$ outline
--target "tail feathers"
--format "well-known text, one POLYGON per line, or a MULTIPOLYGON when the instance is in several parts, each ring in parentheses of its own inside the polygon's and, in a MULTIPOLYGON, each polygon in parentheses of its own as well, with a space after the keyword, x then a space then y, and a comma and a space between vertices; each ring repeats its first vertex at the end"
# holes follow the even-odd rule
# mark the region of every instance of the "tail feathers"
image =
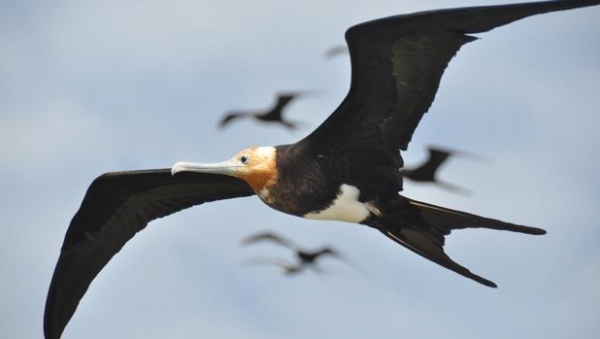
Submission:
POLYGON ((467 228, 483 228, 516 232, 537 235, 546 234, 546 231, 540 228, 519 225, 479 216, 438 206, 414 200, 409 200, 410 204, 418 209, 421 215, 425 220, 429 226, 441 232, 445 235, 449 234, 451 230, 467 228))
POLYGON ((545 230, 539 228, 517 225, 474 215, 408 199, 402 197, 402 200, 396 200, 398 211, 392 218, 376 218, 366 224, 375 227, 389 238, 412 251, 440 265, 477 282, 490 287, 498 287, 495 283, 471 272, 471 271, 452 260, 444 251, 445 236, 449 235, 452 230, 467 228, 484 228, 517 232, 536 235, 545 234, 545 230))
POLYGON ((409 228, 403 228, 399 231, 380 230, 384 235, 412 251, 434 262, 459 274, 482 284, 486 286, 495 288, 498 286, 493 282, 473 273, 468 269, 452 260, 444 251, 442 246, 426 233, 421 231, 409 228))

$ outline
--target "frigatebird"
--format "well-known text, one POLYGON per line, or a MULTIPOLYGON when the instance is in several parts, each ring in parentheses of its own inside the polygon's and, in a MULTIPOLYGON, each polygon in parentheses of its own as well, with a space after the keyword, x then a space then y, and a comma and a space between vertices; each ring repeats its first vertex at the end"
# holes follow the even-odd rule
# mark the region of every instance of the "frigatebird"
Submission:
POLYGON ((458 193, 468 193, 469 190, 459 186, 441 180, 437 177, 438 171, 442 165, 447 161, 449 157, 458 152, 439 148, 437 147, 428 147, 428 158, 418 166, 410 168, 403 168, 399 171, 402 177, 416 182, 427 182, 436 184, 445 189, 458 193))
POLYGON ((105 173, 92 182, 68 228, 49 288, 44 317, 44 332, 47 339, 59 338, 93 279, 126 242, 153 220, 196 205, 218 200, 256 195, 269 206, 284 213, 311 219, 337 220, 371 226, 404 247, 457 273, 487 286, 496 287, 495 283, 477 275, 450 259, 443 250, 445 238, 453 230, 467 228, 486 228, 538 235, 546 233, 543 229, 513 224, 412 200, 400 195, 402 180, 398 170, 404 165, 399 150, 405 150, 419 121, 432 103, 445 67, 462 46, 477 39, 472 36, 532 15, 600 4, 600 0, 555 1, 437 10, 390 17, 362 23, 348 29, 345 36, 350 52, 352 74, 349 92, 337 109, 313 132, 295 144, 272 147, 255 147, 241 151, 230 160, 218 164, 177 163, 170 169, 162 169, 105 173))
POLYGON ((262 241, 270 241, 286 247, 293 250, 299 262, 297 266, 313 265, 318 258, 324 255, 329 255, 342 260, 342 255, 336 250, 328 246, 326 246, 314 251, 310 251, 300 248, 289 240, 270 232, 264 232, 244 238, 242 242, 245 245, 251 244, 262 241))
POLYGON ((222 119, 219 124, 219 128, 223 128, 232 121, 241 118, 250 118, 269 123, 277 123, 283 125, 289 129, 293 129, 297 128, 297 122, 293 122, 283 118, 283 111, 293 100, 304 94, 303 92, 292 92, 288 93, 279 93, 276 101, 272 107, 264 111, 243 111, 245 112, 237 111, 228 112, 222 119))

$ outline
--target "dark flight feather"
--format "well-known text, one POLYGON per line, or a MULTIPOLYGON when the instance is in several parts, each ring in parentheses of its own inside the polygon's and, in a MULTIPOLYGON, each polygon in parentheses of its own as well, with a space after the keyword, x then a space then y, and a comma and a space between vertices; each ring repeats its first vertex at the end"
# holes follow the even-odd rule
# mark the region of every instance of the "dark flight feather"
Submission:
MULTIPOLYGON (((443 73, 449 62, 462 46, 477 39, 469 34, 481 33, 532 15, 600 4, 600 0, 550 1, 505 5, 438 10, 390 17, 367 22, 351 27, 345 34, 350 53, 352 73, 349 92, 337 109, 314 131, 292 147, 302 150, 326 164, 335 163, 336 188, 342 183, 356 186, 360 191, 360 200, 390 206, 404 203, 398 193, 402 188, 402 180, 399 170, 404 165, 399 151, 406 149, 420 120, 432 104, 443 73)), ((489 286, 494 284, 472 273, 449 259, 444 253, 440 240, 446 235, 422 220, 415 229, 402 229, 416 216, 431 215, 431 208, 416 214, 414 208, 403 211, 401 207, 388 218, 388 222, 371 218, 363 223, 376 228, 402 245, 441 265, 489 286), (401 236, 408 232, 414 237, 401 236)), ((489 223, 489 219, 472 215, 465 225, 454 224, 455 228, 476 227, 504 229, 508 222, 489 223)), ((531 234, 544 234, 542 229, 519 226, 531 230, 531 234)))
POLYGON ((434 182, 437 180, 436 175, 440 167, 448 158, 452 154, 452 152, 430 147, 428 151, 429 155, 425 162, 420 165, 413 168, 403 168, 400 172, 403 177, 408 178, 414 181, 418 181, 423 182, 425 181, 434 182))
POLYGON ((253 190, 242 180, 228 176, 193 173, 182 173, 173 178, 170 169, 107 173, 95 179, 88 189, 81 206, 70 223, 52 279, 47 298, 44 320, 44 330, 46 338, 59 338, 93 279, 115 254, 138 232, 145 228, 150 221, 196 205, 212 201, 254 195, 253 190))
POLYGON ((283 110, 296 98, 302 95, 305 92, 296 92, 294 93, 281 93, 277 96, 277 100, 273 106, 265 111, 249 112, 229 112, 224 116, 219 124, 219 128, 223 128, 231 122, 238 119, 247 117, 266 122, 277 122, 288 128, 292 129, 296 128, 296 124, 283 118, 283 110))
POLYGON ((296 245, 291 241, 281 236, 275 234, 271 232, 266 231, 259 233, 247 237, 242 240, 242 244, 247 245, 263 241, 270 241, 284 246, 290 249, 295 250, 297 249, 296 245))
POLYGON ((428 152, 429 152, 428 158, 424 162, 417 166, 410 168, 402 168, 400 171, 400 175, 404 178, 412 181, 424 183, 427 182, 435 184, 442 188, 455 193, 464 194, 468 194, 471 192, 467 189, 445 181, 441 181, 438 177, 438 173, 440 168, 447 160, 451 155, 458 154, 466 154, 462 152, 451 151, 429 146, 428 152))
POLYGON ((396 228, 385 228, 379 229, 383 234, 412 251, 457 273, 490 287, 497 287, 495 283, 473 273, 453 260, 444 252, 445 238, 453 230, 468 228, 483 228, 516 232, 535 235, 541 235, 547 232, 538 228, 518 225, 450 209, 409 199, 405 199, 410 205, 409 210, 414 209, 415 215, 411 216, 412 222, 396 228), (420 227, 425 224, 428 227, 420 227))
POLYGON ((351 27, 345 34, 350 53, 352 73, 350 90, 343 102, 326 121, 301 142, 313 148, 313 153, 324 154, 333 149, 348 156, 351 163, 358 161, 361 168, 365 164, 372 167, 374 163, 391 163, 403 165, 398 150, 406 150, 417 125, 432 104, 443 73, 449 62, 463 45, 477 39, 467 34, 481 33, 532 15, 599 4, 599 0, 549 1, 498 6, 488 6, 437 10, 396 16, 370 21, 351 27), (364 148, 370 149, 371 155, 368 160, 354 159, 355 154, 363 155, 364 148))
MULTIPOLYGON (((403 15, 371 21, 351 27, 345 34, 351 57, 352 75, 349 93, 340 105, 322 125, 298 143, 277 149, 300 155, 292 174, 280 173, 279 180, 270 193, 274 196, 279 185, 291 184, 281 190, 291 193, 284 198, 290 198, 315 178, 306 179, 296 188, 293 174, 303 173, 305 164, 321 170, 315 177, 327 180, 322 187, 307 187, 313 192, 335 183, 336 190, 344 183, 359 188, 361 201, 373 201, 375 208, 383 211, 380 218, 371 217, 363 223, 377 228, 389 237, 411 250, 447 268, 489 286, 496 285, 452 261, 443 251, 444 238, 451 230, 469 227, 482 227, 542 235, 543 230, 506 223, 408 200, 397 194, 403 188, 399 170, 403 164, 398 150, 405 150, 419 121, 432 104, 443 73, 449 62, 463 45, 476 39, 468 34, 480 33, 531 15, 600 4, 600 0, 569 1, 565 0, 507 5, 440 10, 403 15), (414 227, 407 227, 407 221, 417 221, 414 227)), ((211 201, 253 195, 252 189, 242 180, 219 175, 182 173, 173 178, 167 169, 104 174, 92 183, 79 210, 70 224, 50 286, 44 319, 44 331, 47 339, 58 339, 92 280, 102 268, 123 245, 150 221, 192 206, 211 201)), ((290 207, 282 212, 300 215, 290 207)), ((278 169, 293 166, 277 162, 278 169)), ((326 194, 338 194, 331 189, 326 194)), ((323 198, 314 194, 313 200, 323 198)))

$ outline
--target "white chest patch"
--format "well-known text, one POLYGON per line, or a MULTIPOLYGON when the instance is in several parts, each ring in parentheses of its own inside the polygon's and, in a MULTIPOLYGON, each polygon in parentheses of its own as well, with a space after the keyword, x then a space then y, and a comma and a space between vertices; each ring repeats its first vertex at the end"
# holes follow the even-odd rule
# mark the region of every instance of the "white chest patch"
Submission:
POLYGON ((355 223, 359 223, 369 216, 369 210, 365 204, 357 200, 361 192, 356 187, 346 184, 342 184, 340 188, 340 192, 337 197, 329 207, 321 211, 308 213, 304 215, 305 218, 327 220, 335 220, 355 223))

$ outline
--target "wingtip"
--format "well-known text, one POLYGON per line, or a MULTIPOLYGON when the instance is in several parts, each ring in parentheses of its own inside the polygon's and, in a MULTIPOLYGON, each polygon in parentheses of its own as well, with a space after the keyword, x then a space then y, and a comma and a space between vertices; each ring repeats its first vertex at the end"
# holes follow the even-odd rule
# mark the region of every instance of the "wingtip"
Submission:
POLYGON ((534 235, 542 235, 547 234, 547 231, 543 229, 535 227, 521 226, 524 227, 521 231, 523 233, 534 235))
POLYGON ((61 336, 64 329, 64 326, 61 330, 48 324, 47 319, 45 319, 44 324, 44 338, 47 339, 60 339, 61 336))
POLYGON ((48 295, 46 301, 43 322, 43 330, 45 339, 59 339, 62 334, 64 327, 62 329, 58 329, 56 316, 56 311, 54 305, 55 302, 53 296, 52 292, 54 288, 54 278, 51 283, 48 295))
POLYGON ((477 281, 488 287, 493 288, 498 288, 497 284, 493 282, 482 278, 482 281, 477 281))
POLYGON ((491 288, 498 288, 497 284, 490 280, 484 278, 480 276, 473 273, 467 269, 466 272, 461 272, 463 273, 456 271, 456 272, 465 276, 466 277, 471 279, 481 284, 491 288))

